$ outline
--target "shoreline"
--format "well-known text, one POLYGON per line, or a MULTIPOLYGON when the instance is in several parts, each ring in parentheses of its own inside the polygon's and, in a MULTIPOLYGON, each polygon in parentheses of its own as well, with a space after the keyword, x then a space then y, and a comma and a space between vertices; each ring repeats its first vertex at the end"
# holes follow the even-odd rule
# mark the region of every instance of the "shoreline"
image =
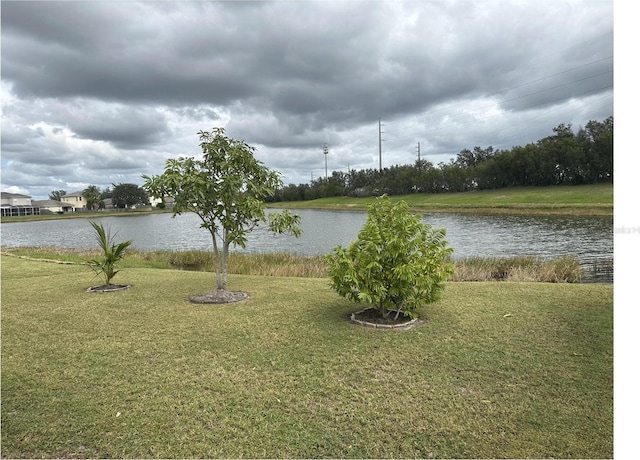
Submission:
MULTIPOLYGON (((437 213, 491 215, 549 216, 604 217, 613 217, 614 213, 613 204, 600 203, 586 204, 536 204, 522 203, 509 205, 503 204, 490 205, 460 204, 455 205, 434 203, 430 204, 409 205, 410 211, 418 213, 437 213)), ((108 211, 89 213, 72 213, 60 215, 53 214, 4 217, 0 218, 0 224, 9 223, 69 219, 86 219, 108 217, 133 217, 151 214, 173 213, 169 210, 154 210, 139 211, 108 211)), ((267 203, 265 208, 270 209, 346 211, 367 211, 368 202, 363 199, 351 199, 355 200, 363 200, 362 204, 353 201, 342 203, 317 203, 317 200, 290 202, 267 203)))
MULTIPOLYGON (((389 197, 393 201, 405 200, 412 212, 426 213, 431 212, 488 215, 555 216, 614 217, 613 191, 613 184, 593 184, 574 186, 520 187, 502 189, 426 194, 395 195, 389 197)), ((354 197, 341 196, 297 201, 265 202, 266 209, 354 211, 366 211, 368 206, 376 197, 354 197)), ((160 213, 172 213, 172 209, 144 208, 133 210, 105 210, 98 212, 71 213, 59 215, 51 214, 32 216, 2 216, 0 222, 5 223, 76 218, 123 217, 160 213)))
MULTIPOLYGON (((513 205, 487 205, 483 206, 475 205, 434 205, 409 205, 411 212, 434 213, 493 215, 549 216, 573 216, 596 217, 613 217, 613 205, 603 204, 579 206, 573 205, 531 205, 527 204, 513 205)), ((354 203, 344 204, 325 204, 297 205, 304 202, 285 202, 281 203, 268 203, 268 209, 310 210, 351 211, 367 211, 367 204, 354 203)))

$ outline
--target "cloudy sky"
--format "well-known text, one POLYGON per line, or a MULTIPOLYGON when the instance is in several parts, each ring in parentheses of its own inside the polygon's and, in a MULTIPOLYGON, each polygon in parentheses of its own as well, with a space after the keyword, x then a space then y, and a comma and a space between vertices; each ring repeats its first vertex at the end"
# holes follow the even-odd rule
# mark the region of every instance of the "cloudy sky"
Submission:
POLYGON ((197 132, 223 126, 230 137, 244 140, 258 149, 256 156, 269 167, 281 172, 284 183, 305 183, 325 175, 324 143, 328 144, 328 171, 378 167, 378 120, 382 120, 382 166, 414 163, 419 142, 422 158, 437 164, 455 157, 460 150, 476 146, 506 149, 542 139, 561 123, 571 123, 575 130, 590 120, 602 121, 613 114, 613 0, 462 1, 272 1, 247 2, 5 1, 1 3, 2 190, 44 199, 53 190, 79 191, 93 184, 103 189, 115 183, 142 183, 141 174, 161 174, 166 158, 200 155, 197 132))

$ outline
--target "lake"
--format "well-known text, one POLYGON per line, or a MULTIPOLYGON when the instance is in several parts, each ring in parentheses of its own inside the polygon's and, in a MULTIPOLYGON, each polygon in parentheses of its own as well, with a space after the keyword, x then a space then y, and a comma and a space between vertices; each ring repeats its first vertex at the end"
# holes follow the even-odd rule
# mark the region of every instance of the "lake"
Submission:
MULTIPOLYGON (((521 255, 531 255, 548 258, 564 255, 577 255, 586 269, 596 265, 608 267, 591 275, 588 281, 613 282, 613 219, 609 217, 515 216, 491 216, 443 213, 423 213, 424 221, 436 228, 446 228, 449 245, 455 249, 454 258, 477 256, 506 257, 521 255)), ((347 245, 356 238, 367 217, 366 211, 295 210, 302 218, 303 235, 299 239, 284 235, 273 235, 261 226, 249 234, 246 252, 289 252, 304 255, 326 254, 338 245, 347 245)), ((91 220, 110 227, 118 242, 132 238, 134 248, 140 250, 209 250, 213 247, 210 234, 199 226, 202 221, 194 214, 188 213, 174 218, 168 213, 122 216, 107 216, 91 220)), ((62 219, 41 221, 5 223, 1 225, 2 246, 51 246, 81 249, 97 248, 94 232, 87 219, 62 219)))

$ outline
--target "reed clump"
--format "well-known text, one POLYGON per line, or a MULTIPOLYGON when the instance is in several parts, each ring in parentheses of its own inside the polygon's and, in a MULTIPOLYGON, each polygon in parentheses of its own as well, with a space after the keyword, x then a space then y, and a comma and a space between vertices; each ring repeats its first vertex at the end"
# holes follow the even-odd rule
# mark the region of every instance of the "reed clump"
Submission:
MULTIPOLYGON (((530 282, 575 283, 580 282, 583 276, 583 269, 578 258, 574 256, 562 256, 546 260, 535 256, 517 256, 504 258, 494 257, 473 257, 454 260, 455 271, 451 281, 497 281, 530 282)), ((323 278, 328 276, 326 263, 323 255, 310 256, 287 253, 231 253, 229 261, 229 274, 315 278, 323 278)), ((185 251, 183 252, 173 252, 166 259, 173 268, 207 271, 213 271, 210 252, 185 251)))
MULTIPOLYGON (((455 272, 449 281, 502 281, 525 282, 578 283, 583 279, 584 270, 577 256, 561 256, 545 260, 536 256, 516 256, 514 257, 473 257, 454 259, 455 272)), ((319 278, 328 278, 327 266, 323 255, 304 255, 288 253, 243 253, 235 252, 230 254, 229 267, 229 274, 286 277, 319 278)), ((130 250, 122 263, 122 268, 144 267, 214 272, 213 252, 202 250, 170 251, 165 250, 147 251, 130 250)), ((84 264, 99 252, 95 250, 81 250, 46 247, 2 248, 3 253, 21 257, 25 257, 61 263, 73 263, 84 264)))
POLYGON ((534 256, 518 256, 509 258, 487 257, 473 257, 465 258, 454 261, 455 271, 451 281, 503 281, 526 282, 575 283, 580 282, 584 274, 579 258, 575 256, 561 256, 550 259, 544 259, 534 256))
POLYGON ((255 253, 251 254, 243 253, 234 253, 230 256, 229 265, 229 273, 250 275, 269 276, 304 277, 305 278, 322 278, 327 276, 327 267, 323 255, 299 255, 288 253, 255 253))
POLYGON ((211 251, 186 250, 188 251, 154 251, 153 256, 166 263, 172 268, 187 270, 204 271, 214 271, 213 255, 211 251))
MULTIPOLYGON (((326 267, 323 256, 309 256, 286 253, 243 253, 235 252, 230 254, 228 268, 230 274, 316 278, 326 277, 326 267)), ((154 251, 134 253, 132 257, 139 258, 175 269, 213 272, 215 268, 212 251, 187 250, 189 251, 154 251)))

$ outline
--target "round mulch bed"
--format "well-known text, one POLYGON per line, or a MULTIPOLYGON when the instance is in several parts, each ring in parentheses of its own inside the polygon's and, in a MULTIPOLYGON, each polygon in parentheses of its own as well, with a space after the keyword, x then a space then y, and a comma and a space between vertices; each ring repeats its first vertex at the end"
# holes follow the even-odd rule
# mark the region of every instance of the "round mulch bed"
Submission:
POLYGON ((245 300, 249 298, 248 294, 244 292, 223 290, 222 288, 215 291, 194 296, 190 298, 190 302, 200 304, 221 304, 237 302, 245 300))
POLYGON ((369 307, 350 315, 350 321, 356 324, 363 326, 381 329, 407 329, 424 322, 416 318, 412 319, 406 316, 401 311, 396 320, 396 311, 392 310, 390 314, 386 318, 381 316, 377 308, 369 307))
POLYGON ((129 289, 132 285, 122 285, 108 284, 110 285, 106 285, 94 286, 87 289, 86 292, 93 292, 102 293, 118 291, 129 289))

